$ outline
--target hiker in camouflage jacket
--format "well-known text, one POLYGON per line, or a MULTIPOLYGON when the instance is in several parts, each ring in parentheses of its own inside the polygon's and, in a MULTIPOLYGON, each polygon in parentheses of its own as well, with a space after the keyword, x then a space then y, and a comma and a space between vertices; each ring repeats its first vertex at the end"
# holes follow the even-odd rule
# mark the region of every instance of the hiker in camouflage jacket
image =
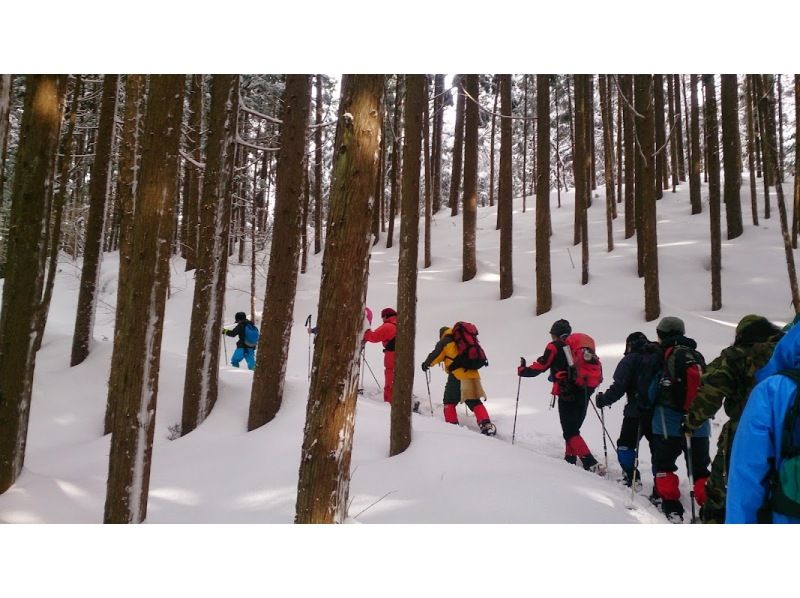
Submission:
POLYGON ((702 378, 697 397, 687 413, 684 428, 693 432, 723 407, 729 419, 723 426, 718 441, 716 455, 712 463, 711 474, 706 485, 706 501, 699 514, 704 523, 725 523, 726 484, 731 452, 735 432, 749 395, 756 382, 755 373, 768 362, 778 341, 784 334, 764 317, 750 314, 744 317, 737 326, 734 344, 724 349, 719 356, 709 364, 702 378))

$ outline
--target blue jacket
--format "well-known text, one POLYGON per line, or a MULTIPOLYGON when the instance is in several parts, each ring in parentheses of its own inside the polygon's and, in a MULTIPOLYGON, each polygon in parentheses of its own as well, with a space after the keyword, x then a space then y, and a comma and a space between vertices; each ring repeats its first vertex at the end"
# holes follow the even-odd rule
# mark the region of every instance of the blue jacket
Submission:
MULTIPOLYGON (((794 326, 777 345, 771 359, 756 375, 758 383, 751 392, 737 429, 733 444, 728 481, 726 509, 726 523, 756 523, 758 511, 768 497, 765 483, 774 461, 776 470, 781 465, 780 450, 785 415, 794 399, 797 390, 795 382, 785 376, 772 375, 783 369, 800 368, 800 326, 794 326)), ((773 523, 800 523, 800 519, 775 513, 772 517, 773 523)))

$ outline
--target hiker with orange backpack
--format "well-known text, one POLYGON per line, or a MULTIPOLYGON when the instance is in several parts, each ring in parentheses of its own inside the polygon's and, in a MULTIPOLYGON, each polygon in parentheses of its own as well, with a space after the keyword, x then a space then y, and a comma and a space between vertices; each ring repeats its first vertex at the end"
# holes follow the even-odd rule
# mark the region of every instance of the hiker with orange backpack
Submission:
POLYGON ((486 396, 480 381, 480 374, 477 369, 484 364, 476 363, 466 363, 469 359, 469 337, 471 336, 477 345, 477 328, 473 334, 463 330, 475 325, 459 322, 452 327, 442 327, 439 331, 440 340, 422 364, 422 372, 427 372, 430 367, 441 363, 448 376, 444 391, 443 404, 445 422, 458 425, 457 405, 463 401, 473 413, 483 435, 494 436, 497 430, 490 420, 488 412, 480 399, 486 396), (456 337, 460 339, 467 355, 460 357, 465 351, 459 349, 456 337), (479 366, 474 369, 467 369, 468 365, 479 366))
POLYGON ((522 357, 517 372, 519 377, 535 377, 549 369, 550 373, 549 379, 553 382, 552 395, 558 398, 558 411, 565 444, 565 461, 575 465, 579 458, 584 469, 605 476, 605 470, 593 455, 580 434, 580 429, 585 419, 588 407, 589 398, 602 380, 602 372, 599 361, 594 353, 594 342, 586 335, 573 335, 571 326, 567 320, 561 319, 555 322, 550 329, 551 341, 545 348, 543 355, 529 365, 522 357), (591 346, 581 347, 576 344, 587 339, 591 342, 591 346), (568 341, 571 336, 576 348, 574 352, 568 341), (584 350, 588 351, 584 360, 584 350))

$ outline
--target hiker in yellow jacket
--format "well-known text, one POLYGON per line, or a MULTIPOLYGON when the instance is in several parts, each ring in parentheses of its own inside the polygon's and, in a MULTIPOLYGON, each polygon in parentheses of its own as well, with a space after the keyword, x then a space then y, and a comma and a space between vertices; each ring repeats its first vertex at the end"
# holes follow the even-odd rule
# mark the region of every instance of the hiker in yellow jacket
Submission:
POLYGON ((491 422, 487 411, 480 399, 487 397, 481 385, 479 371, 461 368, 450 369, 451 364, 458 354, 458 350, 450 327, 443 327, 439 329, 440 338, 433 350, 422 364, 422 369, 425 373, 430 367, 441 363, 448 375, 443 397, 445 422, 458 424, 458 419, 456 406, 463 401, 474 414, 482 433, 486 435, 493 436, 496 432, 496 427, 491 422))

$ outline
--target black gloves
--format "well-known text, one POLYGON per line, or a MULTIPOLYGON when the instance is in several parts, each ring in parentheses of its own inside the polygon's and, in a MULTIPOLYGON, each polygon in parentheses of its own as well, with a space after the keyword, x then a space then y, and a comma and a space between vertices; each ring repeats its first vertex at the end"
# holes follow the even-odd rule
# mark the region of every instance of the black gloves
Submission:
POLYGON ((599 392, 596 396, 595 400, 597 407, 603 408, 611 405, 612 403, 606 400, 605 394, 603 392, 599 392))
POLYGON ((430 366, 428 364, 425 360, 421 365, 421 368, 423 372, 427 372, 428 371, 430 366))

